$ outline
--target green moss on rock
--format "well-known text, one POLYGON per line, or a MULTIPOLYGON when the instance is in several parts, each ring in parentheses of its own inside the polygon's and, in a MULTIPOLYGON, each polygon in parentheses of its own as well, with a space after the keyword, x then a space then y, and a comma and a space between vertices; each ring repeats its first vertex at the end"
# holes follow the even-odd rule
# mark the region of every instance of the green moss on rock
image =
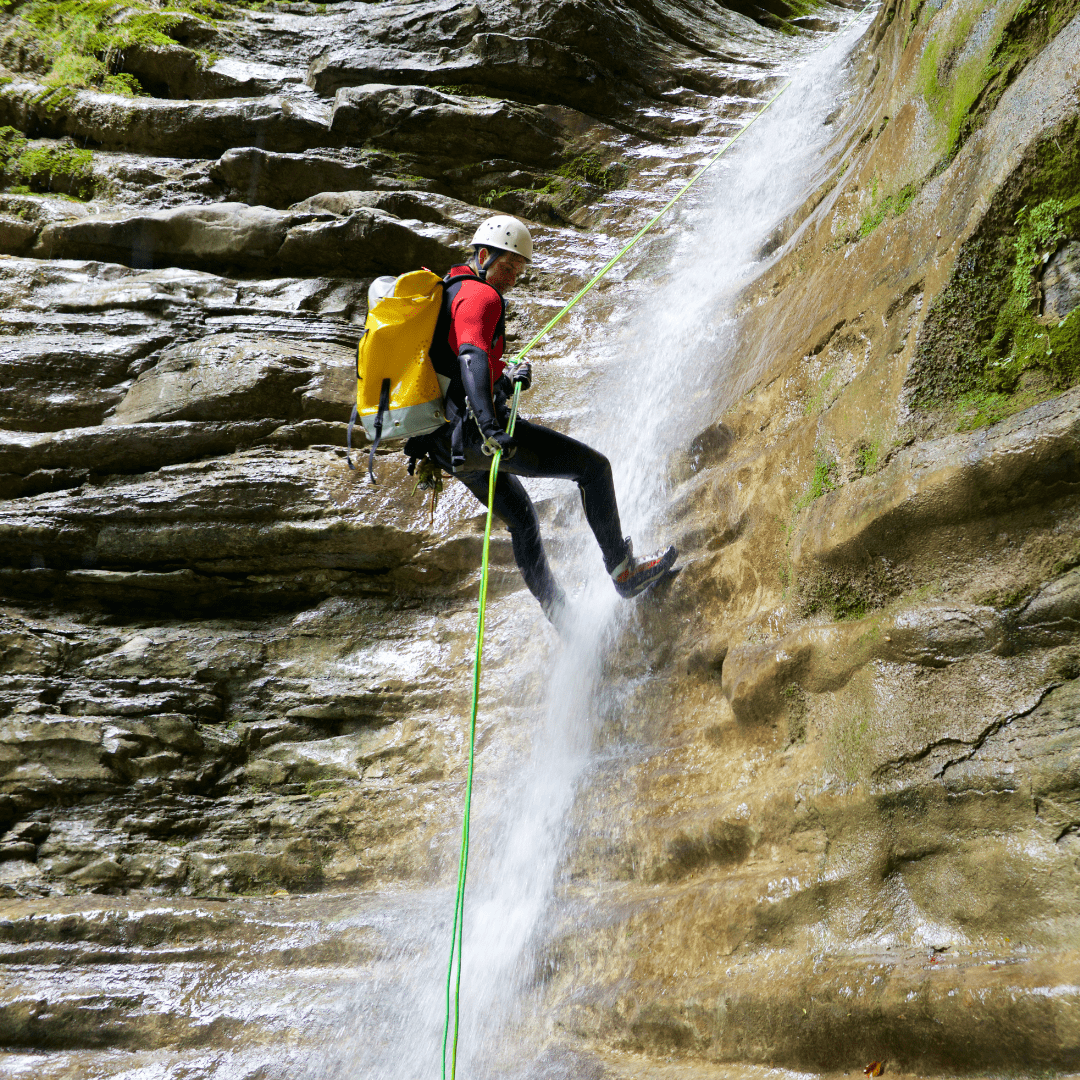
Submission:
POLYGON ((855 450, 855 473, 860 477, 872 475, 878 470, 881 458, 881 443, 877 439, 860 443, 855 450))
POLYGON ((902 592, 902 584, 889 565, 876 560, 863 566, 820 566, 801 575, 795 594, 795 606, 801 615, 809 617, 823 612, 836 622, 861 619, 884 606, 902 592))
POLYGON ((66 142, 31 142, 13 127, 0 128, 0 170, 7 186, 14 192, 59 194, 79 199, 89 199, 94 193, 93 164, 93 152, 66 142))
POLYGON ((1004 191, 974 237, 962 247, 952 281, 931 305, 907 382, 913 407, 927 409, 959 404, 961 429, 984 426, 1080 382, 1080 308, 1055 321, 1040 317, 1038 275, 1047 258, 1068 238, 1080 236, 1080 122, 1075 118, 1040 143, 1018 171, 1016 182, 1004 191))
POLYGON ((44 69, 44 82, 49 87, 90 88, 130 96, 143 92, 138 80, 123 70, 124 51, 136 47, 166 47, 175 45, 180 31, 198 22, 212 29, 219 21, 235 17, 239 8, 259 6, 258 0, 77 0, 30 0, 16 6, 15 0, 2 2, 3 9, 16 9, 3 44, 6 52, 28 51, 44 69))
MULTIPOLYGON (((1080 0, 1014 0, 1013 4, 967 8, 939 32, 930 32, 919 63, 919 78, 924 98, 942 130, 942 152, 945 160, 949 160, 994 109, 1001 95, 1028 63, 1080 11, 1080 0), (988 13, 994 22, 989 33, 978 35, 979 24, 988 13)), ((920 3, 912 11, 913 24, 921 21, 930 23, 940 9, 930 10, 920 3)))
POLYGON ((814 470, 805 492, 795 500, 793 512, 797 513, 825 494, 836 489, 840 485, 839 465, 833 456, 825 451, 818 451, 815 456, 814 470))
POLYGON ((572 158, 563 165, 541 185, 529 188, 513 187, 493 190, 480 198, 481 202, 496 209, 529 217, 567 223, 572 212, 606 194, 625 185, 628 172, 626 166, 618 162, 603 163, 594 155, 586 153, 572 158))

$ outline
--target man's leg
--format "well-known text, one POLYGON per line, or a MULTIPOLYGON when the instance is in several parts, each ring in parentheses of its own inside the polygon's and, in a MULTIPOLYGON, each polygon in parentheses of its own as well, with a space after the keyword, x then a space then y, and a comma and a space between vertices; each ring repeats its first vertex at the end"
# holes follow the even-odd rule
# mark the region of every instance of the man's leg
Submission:
MULTIPOLYGON (((513 434, 518 447, 512 457, 500 459, 495 510, 511 529, 516 559, 533 594, 537 596, 552 622, 558 619, 552 613, 562 606, 565 598, 550 572, 540 539, 537 516, 525 490, 518 482, 513 488, 501 486, 515 476, 566 479, 578 483, 588 522, 603 553, 605 565, 619 594, 626 598, 634 597, 661 578, 673 566, 678 553, 673 545, 659 554, 638 558, 622 532, 610 465, 606 457, 585 444, 546 427, 519 418, 513 434)), ((473 427, 466 427, 466 469, 456 474, 486 506, 490 460, 481 453, 479 431, 471 438, 473 427)), ((443 468, 448 468, 448 449, 435 439, 429 451, 443 468)))
MULTIPOLYGON (((541 540, 539 520, 534 506, 520 481, 514 476, 500 473, 496 480, 493 511, 506 525, 510 533, 515 560, 529 589, 550 617, 552 606, 563 603, 563 594, 551 571, 541 540)), ((459 478, 480 501, 483 505, 487 505, 490 474, 479 472, 458 473, 459 478)))
POLYGON ((513 435, 519 447, 513 457, 500 462, 500 478, 505 474, 537 478, 553 478, 571 480, 579 485, 587 520, 600 547, 609 572, 619 565, 627 556, 627 544, 622 531, 610 464, 604 455, 581 442, 544 426, 519 418, 513 435))

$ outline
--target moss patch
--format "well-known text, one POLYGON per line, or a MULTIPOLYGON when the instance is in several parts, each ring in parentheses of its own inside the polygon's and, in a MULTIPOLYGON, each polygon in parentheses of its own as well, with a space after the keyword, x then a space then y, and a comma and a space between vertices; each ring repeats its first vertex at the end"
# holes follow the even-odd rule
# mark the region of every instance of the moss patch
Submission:
POLYGON ((808 701, 807 694, 798 684, 793 682, 784 687, 782 693, 786 707, 787 717, 787 731, 789 744, 805 742, 807 725, 808 701))
POLYGON ((956 430, 960 432, 970 431, 989 426, 1053 396, 1056 392, 1044 383, 1039 385, 1009 394, 977 390, 961 395, 956 404, 956 430))
POLYGON ((901 216, 911 204, 922 185, 913 183, 904 186, 900 191, 892 195, 887 195, 870 208, 861 220, 851 239, 858 240, 866 237, 888 218, 895 218, 901 216))
POLYGON ((94 193, 92 165, 94 153, 65 142, 53 143, 31 143, 14 128, 4 126, 0 131, 0 166, 6 186, 18 193, 33 192, 64 195, 79 199, 89 199, 94 193))
POLYGON ((832 385, 835 380, 836 371, 826 371, 821 376, 814 390, 807 399, 804 407, 805 415, 810 416, 826 408, 835 400, 838 393, 832 390, 832 385))
POLYGON ((136 46, 155 47, 171 46, 196 23, 211 31, 219 21, 235 17, 239 9, 261 6, 261 0, 106 0, 30 0, 16 6, 16 0, 2 0, 3 9, 16 11, 3 43, 5 57, 19 56, 23 68, 41 71, 46 87, 89 88, 130 96, 143 92, 136 78, 122 70, 124 51, 136 46))
POLYGON ((881 453, 881 444, 879 440, 873 440, 859 443, 855 449, 855 473, 858 478, 871 475, 877 471, 880 465, 881 453))
POLYGON ((479 87, 474 85, 452 84, 436 84, 431 87, 440 92, 453 95, 496 100, 502 100, 500 95, 487 92, 479 87))
POLYGON ((1046 259, 1068 238, 1080 236, 1080 121, 1076 117, 1034 149, 973 238, 961 249, 952 281, 932 304, 920 336, 908 381, 913 407, 928 409, 959 404, 961 428, 987 424, 1080 382, 1080 308, 1057 322, 1039 319, 1039 275, 1046 259))
POLYGON ((920 60, 919 81, 923 95, 935 118, 945 131, 943 150, 950 157, 959 146, 961 128, 989 76, 988 60, 993 47, 989 42, 973 56, 961 57, 978 15, 983 14, 978 7, 969 4, 946 31, 929 37, 920 60))
POLYGON ((1002 610, 1017 608, 1037 590, 1035 586, 1027 585, 1008 590, 996 590, 982 595, 976 598, 976 602, 1002 610))
MULTIPOLYGON (((847 223, 831 246, 834 250, 867 237, 888 219, 898 218, 905 212, 928 181, 939 171, 941 167, 937 167, 921 180, 907 184, 897 192, 879 196, 878 181, 876 175, 871 182, 871 205, 856 224, 847 223)), ((878 133, 885 128, 884 122, 878 133)))
POLYGON ((860 619, 881 608, 903 592, 903 583, 888 563, 878 560, 861 567, 817 567, 801 577, 795 594, 795 605, 800 614, 806 617, 824 613, 836 622, 860 619))
POLYGON ((619 162, 603 163, 592 154, 582 154, 572 159, 562 166, 541 186, 529 188, 507 188, 494 190, 479 199, 484 204, 507 212, 520 213, 526 216, 548 216, 557 221, 565 221, 575 210, 608 192, 625 186, 628 169, 619 162))
MULTIPOLYGON (((920 59, 919 80, 922 93, 942 132, 942 153, 948 161, 994 109, 1001 95, 1028 63, 1080 10, 1080 0, 1024 0, 998 7, 968 7, 939 33, 930 33, 920 59), (992 12, 993 25, 987 29, 983 24, 987 12, 992 12)), ((929 23, 934 18, 921 3, 913 8, 912 21, 929 23)))
POLYGON ((809 484, 803 494, 795 500, 793 509, 796 514, 807 507, 815 500, 838 487, 840 483, 839 468, 837 461, 828 452, 818 450, 815 455, 814 470, 809 484))

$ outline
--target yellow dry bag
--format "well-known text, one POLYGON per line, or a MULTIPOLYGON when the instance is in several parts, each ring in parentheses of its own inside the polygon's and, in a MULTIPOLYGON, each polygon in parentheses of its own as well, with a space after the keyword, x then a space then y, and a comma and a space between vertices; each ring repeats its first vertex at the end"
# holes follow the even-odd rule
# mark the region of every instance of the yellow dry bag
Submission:
POLYGON ((354 422, 358 416, 371 443, 368 466, 372 484, 374 452, 382 439, 401 439, 433 432, 445 422, 443 390, 430 358, 430 349, 442 303, 445 282, 436 274, 427 270, 417 270, 392 279, 377 279, 369 293, 369 308, 357 355, 357 397, 349 427, 349 445, 354 422))

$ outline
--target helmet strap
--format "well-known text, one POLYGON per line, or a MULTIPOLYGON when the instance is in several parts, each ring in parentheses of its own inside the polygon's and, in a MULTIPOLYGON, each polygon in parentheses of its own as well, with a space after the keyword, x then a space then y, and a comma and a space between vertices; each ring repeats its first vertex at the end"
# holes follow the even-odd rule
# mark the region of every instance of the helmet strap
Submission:
POLYGON ((504 252, 500 249, 488 249, 490 253, 488 259, 481 265, 479 259, 479 253, 480 249, 479 247, 474 250, 474 263, 477 271, 478 277, 482 280, 486 279, 486 275, 488 271, 494 263, 504 252))

